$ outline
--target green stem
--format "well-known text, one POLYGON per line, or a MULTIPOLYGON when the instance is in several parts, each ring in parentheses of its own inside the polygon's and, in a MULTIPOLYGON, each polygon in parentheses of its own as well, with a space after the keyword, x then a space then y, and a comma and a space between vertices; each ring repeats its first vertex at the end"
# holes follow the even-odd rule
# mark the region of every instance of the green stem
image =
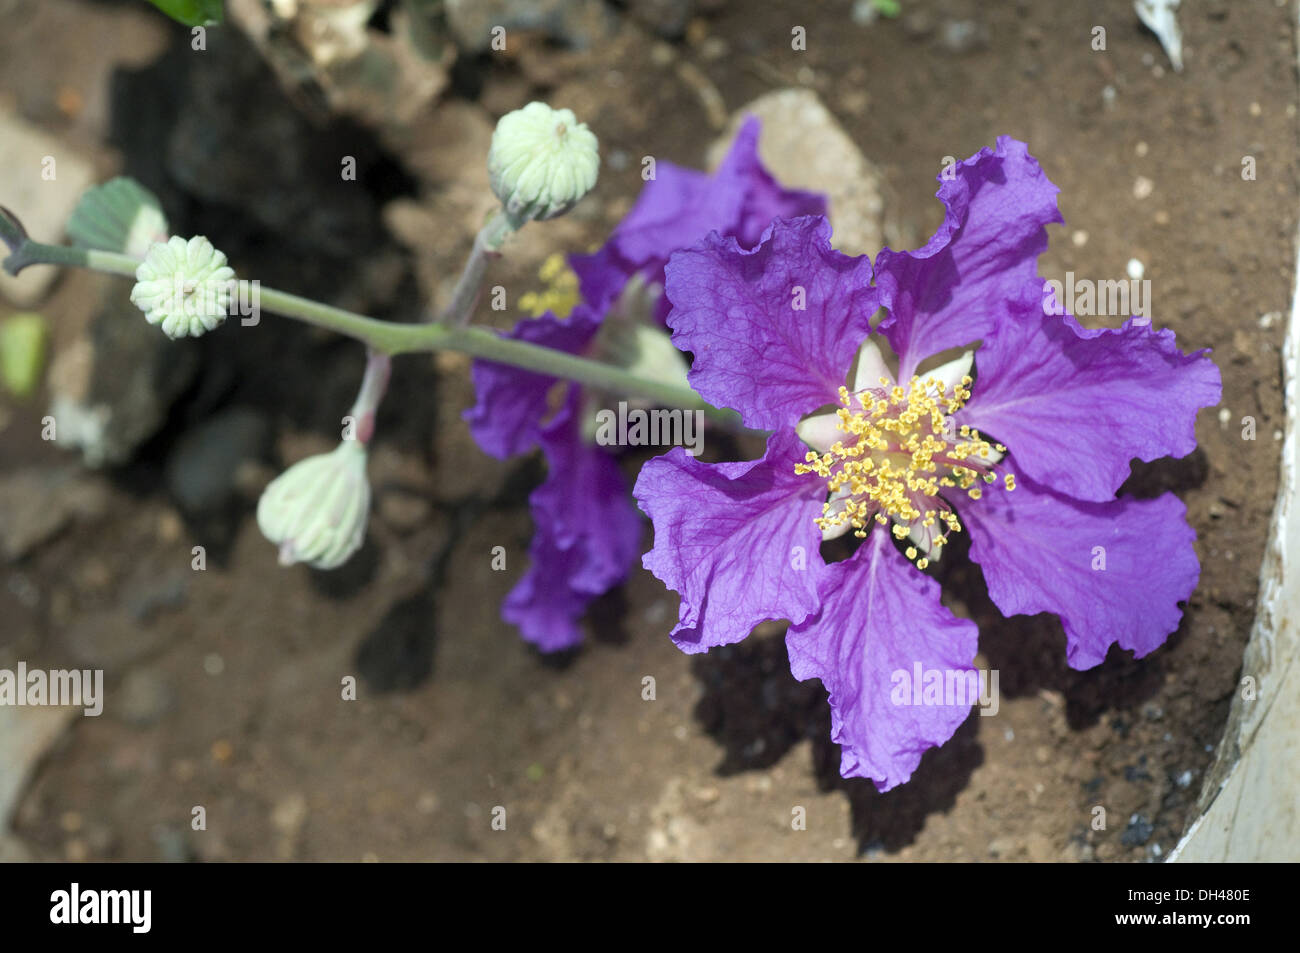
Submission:
MULTIPOLYGON (((402 324, 382 321, 296 295, 264 287, 255 282, 240 281, 240 299, 252 302, 254 312, 264 309, 357 339, 375 352, 391 356, 416 352, 452 351, 583 384, 593 388, 649 400, 666 407, 703 410, 711 420, 734 430, 740 426, 736 413, 711 406, 689 387, 678 386, 633 375, 622 368, 522 341, 503 337, 482 327, 453 326, 440 323, 402 324)), ((12 275, 31 264, 51 264, 83 267, 133 278, 140 260, 127 255, 67 246, 48 245, 27 239, 3 264, 12 275)))
POLYGON ((498 210, 477 234, 468 260, 457 282, 451 301, 447 307, 436 319, 440 323, 456 326, 467 325, 480 292, 483 276, 490 259, 497 256, 506 238, 524 223, 513 220, 504 210, 498 210))

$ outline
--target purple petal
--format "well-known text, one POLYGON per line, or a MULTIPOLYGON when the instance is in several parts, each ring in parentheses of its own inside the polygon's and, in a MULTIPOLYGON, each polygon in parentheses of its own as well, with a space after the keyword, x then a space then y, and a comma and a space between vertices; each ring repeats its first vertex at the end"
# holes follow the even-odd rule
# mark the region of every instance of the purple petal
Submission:
POLYGON ((1147 501, 1125 497, 1105 504, 1071 500, 1022 477, 1014 491, 991 487, 978 502, 968 502, 959 513, 971 536, 971 558, 981 565, 991 599, 1005 615, 1051 612, 1061 617, 1067 639, 1067 662, 1072 668, 1087 669, 1102 662, 1113 642, 1141 657, 1158 648, 1178 626, 1182 614, 1177 604, 1189 598, 1199 578, 1199 564, 1194 550, 1195 532, 1186 524, 1184 504, 1171 493, 1147 501))
POLYGON ((1173 331, 1152 329, 1148 320, 1133 318, 1120 329, 1084 330, 1070 315, 1044 315, 1041 309, 1026 305, 1027 314, 1004 324, 986 338, 976 353, 977 378, 970 401, 954 418, 1005 444, 1015 455, 1020 471, 1063 494, 1090 501, 1109 501, 1128 476, 1132 458, 1150 461, 1166 456, 1183 457, 1196 448, 1195 421, 1198 409, 1220 402, 1220 372, 1202 350, 1185 356, 1177 347, 1173 331))
POLYGON ((828 690, 832 714, 832 741, 841 745, 841 774, 845 777, 871 777, 882 792, 908 781, 926 750, 945 743, 967 717, 978 695, 972 661, 977 651, 978 631, 974 623, 954 617, 940 602, 938 583, 913 568, 892 544, 888 531, 874 530, 850 559, 829 566, 820 590, 823 603, 819 616, 789 629, 787 643, 792 673, 800 680, 818 677, 828 690), (921 691, 932 676, 955 690, 946 696, 925 696, 921 691))
POLYGON ((581 556, 568 577, 568 586, 577 592, 599 595, 626 579, 641 550, 642 520, 633 504, 617 460, 609 451, 591 444, 582 438, 578 412, 580 398, 575 390, 566 404, 543 430, 540 441, 548 464, 548 477, 529 497, 538 535, 545 535, 558 550, 578 550, 581 556))
MULTIPOLYGON (((547 393, 556 382, 556 378, 489 361, 477 360, 472 364, 471 374, 477 397, 477 403, 462 414, 475 440, 486 453, 501 459, 527 451, 537 443, 542 419, 548 411, 547 393)), ((575 354, 583 350, 595 334, 601 322, 600 315, 579 304, 568 319, 561 319, 549 312, 539 317, 520 320, 506 337, 525 341, 575 354)))
POLYGON ((610 241, 590 255, 569 255, 568 264, 577 276, 581 300, 597 314, 605 315, 615 303, 631 275, 638 269, 621 257, 610 241))
POLYGON ((760 461, 702 464, 679 447, 644 464, 633 494, 655 527, 655 546, 643 559, 643 565, 668 586, 682 595, 678 624, 671 634, 680 649, 691 654, 742 640, 759 623, 772 618, 800 622, 817 609, 817 584, 826 569, 819 552, 821 533, 814 521, 821 513, 826 484, 812 475, 796 475, 794 469, 807 450, 789 430, 770 436, 765 455, 760 461))
MULTIPOLYGON (((664 286, 664 266, 673 252, 694 245, 713 231, 736 237, 743 248, 753 248, 773 219, 826 214, 825 196, 781 187, 762 164, 757 150, 762 124, 753 115, 745 120, 716 173, 711 175, 663 161, 656 164, 656 177, 647 182, 632 210, 616 228, 605 246, 594 254, 572 256, 569 263, 578 276, 582 297, 592 308, 602 313, 612 304, 631 275, 639 271, 650 285, 664 286)), ((659 310, 661 321, 668 313, 667 303, 661 300, 659 310)))
MULTIPOLYGON (((720 184, 735 180, 743 184, 740 219, 733 224, 729 233, 734 235, 742 247, 748 249, 757 244, 770 224, 776 219, 827 215, 826 197, 817 193, 783 188, 764 167, 759 156, 758 146, 761 130, 761 121, 751 114, 743 122, 730 150, 718 169, 714 181, 720 184)), ((685 247, 704 237, 707 229, 679 247, 685 247)))
POLYGON ((877 297, 870 285, 871 267, 868 257, 849 258, 830 248, 830 225, 824 217, 776 221, 754 251, 744 252, 733 239, 712 235, 693 248, 674 254, 667 268, 667 296, 674 307, 668 319, 676 346, 695 355, 688 381, 710 404, 737 409, 748 427, 766 430, 792 425, 800 416, 837 399, 837 389, 845 384, 854 356, 868 332, 877 297))
POLYGON ((543 652, 552 652, 574 647, 581 643, 583 636, 579 623, 594 595, 574 591, 568 584, 573 574, 578 571, 584 557, 579 549, 560 550, 540 531, 534 537, 529 549, 531 566, 502 603, 502 618, 519 627, 523 638, 543 652))
POLYGON ((1005 136, 998 139, 996 150, 985 149, 953 168, 950 180, 940 175, 941 186, 937 194, 946 207, 945 221, 924 248, 914 252, 882 251, 877 259, 877 283, 889 315, 880 325, 900 359, 900 379, 909 380, 920 361, 943 350, 978 340, 1005 319, 1006 302, 1023 299, 1027 289, 1037 290, 1037 257, 1047 248, 1046 224, 1063 222, 1056 205, 1057 187, 1051 183, 1023 143, 1005 136))
POLYGON ((548 466, 547 478, 529 497, 536 532, 529 549, 532 566, 503 602, 502 617, 520 627, 523 637, 545 652, 573 647, 583 640, 579 623, 590 601, 625 581, 639 554, 642 524, 614 455, 583 440, 579 418, 581 397, 575 387, 562 409, 541 430, 540 441, 548 466))
POLYGON ((654 263, 661 267, 673 251, 693 245, 713 231, 738 237, 743 248, 753 247, 774 218, 825 214, 825 200, 821 195, 781 188, 763 166, 756 150, 762 123, 752 115, 743 123, 731 147, 714 176, 683 168, 666 161, 657 162, 656 178, 646 184, 635 206, 611 236, 611 243, 622 258, 637 268, 654 263))

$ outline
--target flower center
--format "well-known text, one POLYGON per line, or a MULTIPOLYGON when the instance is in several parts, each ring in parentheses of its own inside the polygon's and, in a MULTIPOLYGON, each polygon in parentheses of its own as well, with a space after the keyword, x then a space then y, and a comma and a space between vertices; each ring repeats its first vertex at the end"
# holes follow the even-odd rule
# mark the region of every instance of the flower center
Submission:
MULTIPOLYGON (((857 537, 866 537, 870 519, 884 525, 894 522, 893 534, 901 539, 920 526, 932 552, 947 542, 947 534, 961 530, 961 523, 942 494, 964 491, 971 499, 980 499, 983 485, 997 481, 993 468, 1007 449, 983 438, 978 431, 966 426, 956 427, 952 416, 969 399, 972 377, 966 376, 948 392, 943 380, 913 376, 906 388, 881 377, 880 385, 851 394, 846 386, 839 389, 836 429, 846 435, 821 453, 811 450, 795 469, 798 474, 814 473, 827 480, 828 498, 816 522, 828 538, 852 529, 857 537)), ((1014 490, 1014 475, 1005 475, 1005 487, 1014 490)), ((908 547, 908 559, 916 559, 917 549, 908 547)), ((923 570, 928 564, 927 557, 916 562, 923 570)))

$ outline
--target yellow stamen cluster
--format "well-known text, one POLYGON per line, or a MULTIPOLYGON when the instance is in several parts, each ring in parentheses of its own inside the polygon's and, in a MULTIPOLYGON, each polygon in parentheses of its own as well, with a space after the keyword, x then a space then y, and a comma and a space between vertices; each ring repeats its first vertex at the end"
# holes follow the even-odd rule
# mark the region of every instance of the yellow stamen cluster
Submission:
MULTIPOLYGON (((1006 447, 986 441, 978 431, 967 426, 954 429, 951 416, 969 400, 972 377, 966 376, 947 394, 944 382, 933 378, 912 377, 906 388, 881 377, 880 386, 852 394, 841 386, 837 428, 847 436, 821 454, 809 450, 803 463, 795 465, 797 474, 815 473, 827 481, 829 498, 816 522, 824 532, 848 523, 857 537, 865 537, 871 519, 884 526, 893 521, 892 533, 902 540, 914 523, 930 529, 942 523, 943 532, 934 539, 936 545, 947 543, 947 534, 962 529, 959 520, 941 497, 944 490, 961 491, 978 500, 982 492, 977 483, 995 483, 993 452, 1005 453, 1006 447)), ((918 549, 908 546, 907 558, 916 560, 918 549)), ((1014 489, 1014 477, 1006 475, 1006 489, 1014 489)), ((924 555, 916 563, 922 570, 929 564, 924 555)))
POLYGON ((564 255, 555 252, 545 260, 539 271, 539 277, 547 286, 541 291, 524 293, 519 300, 519 308, 533 317, 538 317, 548 311, 563 319, 569 316, 578 303, 579 293, 577 276, 568 265, 564 255))

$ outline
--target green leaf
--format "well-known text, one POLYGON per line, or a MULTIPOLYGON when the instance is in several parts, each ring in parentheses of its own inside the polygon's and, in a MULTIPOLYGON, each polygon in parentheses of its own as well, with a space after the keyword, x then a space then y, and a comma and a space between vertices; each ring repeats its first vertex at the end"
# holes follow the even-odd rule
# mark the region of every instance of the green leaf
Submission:
POLYGON ((168 225, 156 196, 130 177, 117 177, 102 185, 92 187, 83 193, 65 228, 69 236, 79 246, 143 257, 154 242, 167 241, 168 225))
POLYGON ((148 0, 157 8, 175 20, 189 26, 208 26, 217 25, 223 22, 223 7, 222 0, 148 0))
POLYGON ((44 367, 48 334, 45 320, 41 315, 33 313, 14 314, 0 323, 0 380, 5 388, 20 398, 28 397, 36 390, 44 367))
POLYGON ((872 0, 872 4, 880 14, 888 18, 897 18, 901 12, 901 7, 898 0, 872 0))

